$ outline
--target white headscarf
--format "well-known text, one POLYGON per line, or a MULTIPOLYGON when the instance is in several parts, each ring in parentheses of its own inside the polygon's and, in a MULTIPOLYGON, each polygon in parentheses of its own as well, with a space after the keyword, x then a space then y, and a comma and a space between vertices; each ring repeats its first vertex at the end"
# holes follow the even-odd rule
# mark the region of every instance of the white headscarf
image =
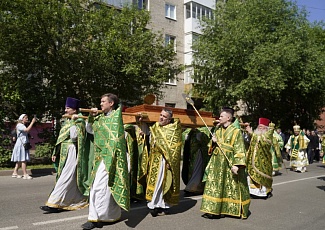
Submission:
POLYGON ((22 121, 25 115, 26 117, 26 114, 21 114, 18 119, 20 121, 22 121))

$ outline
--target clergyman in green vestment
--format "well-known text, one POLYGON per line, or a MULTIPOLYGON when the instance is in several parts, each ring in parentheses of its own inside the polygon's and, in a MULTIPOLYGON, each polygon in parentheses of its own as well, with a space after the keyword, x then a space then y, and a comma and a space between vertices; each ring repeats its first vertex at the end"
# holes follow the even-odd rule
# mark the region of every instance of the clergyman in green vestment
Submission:
MULTIPOLYGON (((126 142, 127 144, 127 149, 128 167, 130 178, 130 195, 131 201, 144 200, 144 194, 145 184, 140 184, 144 179, 144 172, 143 168, 144 164, 141 163, 146 162, 147 165, 148 152, 146 144, 145 135, 141 135, 141 131, 139 127, 135 125, 129 124, 124 125, 126 142), (142 159, 146 159, 143 162, 142 159)), ((147 169, 146 165, 144 169, 147 169)))
POLYGON ((293 171, 302 173, 307 171, 306 170, 306 166, 309 165, 307 154, 307 147, 310 140, 306 137, 305 133, 301 130, 299 125, 295 125, 294 127, 293 125, 294 134, 290 136, 289 140, 288 141, 285 146, 287 153, 289 153, 290 159, 290 165, 293 171))
POLYGON ((126 143, 122 118, 122 113, 121 109, 118 105, 118 99, 116 95, 112 94, 104 94, 101 98, 101 108, 103 113, 98 116, 97 108, 93 108, 86 126, 86 130, 94 135, 94 154, 92 166, 92 170, 89 181, 90 188, 89 199, 89 208, 88 221, 82 225, 83 229, 101 228, 105 223, 118 221, 121 216, 121 208, 128 211, 130 206, 130 195, 129 180, 126 151, 126 143))
POLYGON ((188 128, 182 133, 183 145, 183 156, 182 179, 186 186, 184 190, 184 196, 190 196, 202 194, 204 189, 204 184, 202 181, 204 171, 210 158, 210 155, 208 155, 208 144, 210 140, 210 133, 208 128, 204 127, 198 128, 188 128))
POLYGON ((160 114, 159 122, 150 127, 150 151, 148 163, 149 167, 147 173, 146 199, 148 202, 147 206, 150 210, 151 215, 154 216, 168 214, 168 210, 172 205, 177 205, 179 201, 180 183, 180 162, 182 139, 181 127, 179 119, 172 119, 172 111, 167 109, 163 109, 160 114))
POLYGON ((219 118, 220 122, 213 135, 210 145, 209 153, 212 154, 209 162, 206 168, 203 180, 205 183, 205 187, 200 210, 205 213, 202 217, 210 219, 216 219, 226 215, 244 218, 248 218, 249 212, 250 198, 245 169, 246 165, 246 160, 244 142, 240 129, 235 126, 232 122, 234 114, 234 109, 227 107, 222 109, 219 118))
POLYGON ((270 120, 266 118, 259 118, 259 123, 257 129, 253 132, 252 128, 249 126, 246 127, 246 131, 250 134, 251 139, 249 148, 247 152, 247 171, 249 176, 248 181, 250 194, 255 198, 270 198, 272 195, 272 186, 273 182, 272 173, 273 169, 272 164, 272 157, 273 159, 272 151, 274 127, 274 123, 270 123, 270 120))
POLYGON ((56 143, 56 147, 52 157, 53 162, 58 161, 58 166, 57 170, 56 183, 54 188, 49 196, 45 206, 40 207, 43 211, 50 212, 58 212, 64 210, 76 210, 88 206, 88 199, 85 195, 87 188, 86 182, 88 178, 88 154, 85 150, 84 146, 86 133, 85 130, 85 123, 83 119, 78 119, 79 100, 74 98, 68 97, 65 106, 65 114, 72 116, 72 119, 66 119, 62 126, 56 143))
POLYGON ((271 147, 272 157, 272 165, 273 169, 272 176, 275 176, 280 174, 280 169, 282 169, 283 157, 282 159, 281 148, 282 150, 284 146, 284 142, 281 136, 275 131, 274 130, 273 137, 273 143, 271 147))

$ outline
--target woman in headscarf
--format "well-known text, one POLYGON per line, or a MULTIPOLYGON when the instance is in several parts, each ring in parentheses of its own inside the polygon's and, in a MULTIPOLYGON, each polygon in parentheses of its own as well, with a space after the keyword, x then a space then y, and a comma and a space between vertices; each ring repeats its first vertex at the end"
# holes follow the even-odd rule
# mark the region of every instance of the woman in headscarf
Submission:
POLYGON ((19 118, 18 117, 18 122, 16 128, 17 137, 15 145, 13 151, 11 161, 16 163, 12 177, 15 178, 32 179, 32 177, 31 176, 27 174, 27 163, 30 159, 30 151, 29 153, 30 145, 28 135, 33 125, 36 121, 36 118, 33 118, 30 124, 26 127, 26 126, 28 122, 28 116, 25 114, 21 114, 19 118), (23 172, 23 176, 18 175, 18 170, 21 166, 23 172))

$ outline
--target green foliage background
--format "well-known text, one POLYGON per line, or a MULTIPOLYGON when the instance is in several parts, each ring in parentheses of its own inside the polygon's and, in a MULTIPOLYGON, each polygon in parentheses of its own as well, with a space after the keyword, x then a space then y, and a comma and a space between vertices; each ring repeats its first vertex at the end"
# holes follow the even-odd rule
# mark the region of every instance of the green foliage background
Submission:
POLYGON ((291 129, 295 123, 300 124, 302 128, 315 129, 314 120, 318 119, 324 105, 325 99, 325 35, 323 22, 311 24, 307 19, 305 10, 300 10, 294 2, 282 0, 252 0, 248 1, 236 0, 218 1, 213 20, 204 20, 203 34, 193 46, 196 51, 194 55, 195 79, 203 83, 195 86, 195 93, 204 97, 209 109, 214 109, 216 114, 222 106, 237 106, 239 100, 244 107, 246 113, 242 117, 244 121, 256 123, 259 117, 267 117, 284 130, 291 129))
MULTIPOLYGON (((165 46, 163 36, 147 29, 150 19, 150 12, 129 7, 118 10, 108 7, 100 1, 80 0, 14 0, 1 0, 0 8, 0 121, 13 121, 22 113, 33 114, 59 119, 63 112, 66 96, 82 99, 82 107, 98 107, 101 94, 109 92, 117 94, 124 104, 134 105, 142 103, 143 97, 149 93, 160 95, 165 81, 182 71, 182 66, 177 64, 176 55, 172 46, 165 46)), ((242 119, 256 124, 259 117, 267 117, 284 130, 292 129, 293 123, 298 123, 304 128, 315 129, 314 123, 325 106, 325 35, 323 22, 311 23, 306 19, 307 11, 299 9, 295 2, 284 0, 230 0, 217 2, 213 20, 202 20, 203 33, 196 41, 193 47, 194 55, 195 80, 199 80, 202 84, 196 84, 193 94, 204 98, 208 110, 217 114, 222 106, 237 106, 240 100, 245 112, 242 119)), ((11 150, 8 140, 9 130, 0 122, 0 162, 8 162, 11 150)), ((46 142, 53 145, 55 137, 50 133, 46 142)))
POLYGON ((62 113, 66 96, 80 98, 83 106, 98 106, 102 94, 109 92, 117 94, 123 102, 135 104, 141 102, 146 94, 153 93, 159 96, 164 82, 181 71, 181 67, 176 61, 176 55, 171 46, 165 47, 162 35, 154 33, 146 28, 150 19, 150 12, 130 7, 124 7, 120 11, 102 4, 94 4, 94 1, 80 0, 61 1, 53 0, 19 0, 15 1, 3 0, 0 5, 0 79, 3 110, 7 110, 9 118, 16 118, 22 111, 28 114, 35 114, 42 115, 46 112, 50 116, 59 117, 62 113))
MULTIPOLYGON (((119 10, 107 6, 100 1, 80 0, 1 0, 0 7, 0 121, 15 121, 21 113, 25 113, 30 116, 36 113, 39 119, 45 116, 59 120, 63 114, 66 97, 74 97, 80 99, 82 107, 98 107, 101 95, 108 92, 117 94, 123 104, 132 105, 142 103, 144 96, 152 92, 159 97, 166 81, 180 72, 183 67, 176 62, 176 54, 171 46, 166 46, 163 36, 147 29, 150 18, 150 12, 130 7, 125 7, 119 10)), ((1 143, 0 154, 7 156, 7 151, 1 143)), ((7 131, 1 123, 1 133, 7 131)), ((0 139, 6 139, 6 135, 2 135, 0 139)))

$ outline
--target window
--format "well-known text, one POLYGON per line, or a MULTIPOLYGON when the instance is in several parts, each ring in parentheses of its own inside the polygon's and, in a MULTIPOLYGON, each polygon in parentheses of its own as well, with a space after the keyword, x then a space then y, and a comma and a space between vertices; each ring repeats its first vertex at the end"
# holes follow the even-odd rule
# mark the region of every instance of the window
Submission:
POLYGON ((176 7, 173 5, 169 4, 165 4, 165 17, 176 20, 176 7))
POLYGON ((176 37, 171 35, 166 34, 165 37, 165 46, 172 45, 173 45, 175 53, 176 51, 176 37))
POLYGON ((197 16, 196 15, 196 11, 197 5, 198 4, 194 3, 192 5, 192 18, 196 18, 197 16))
POLYGON ((203 18, 206 17, 207 9, 208 8, 203 7, 202 10, 202 16, 203 18))
POLYGON ((148 5, 149 7, 148 2, 148 0, 139 0, 138 3, 138 8, 141 9, 149 10, 148 5))
POLYGON ((192 34, 192 43, 196 42, 198 40, 199 36, 198 34, 192 34))
POLYGON ((186 19, 190 18, 191 16, 191 7, 190 3, 187 3, 186 6, 186 19))
POLYGON ((196 7, 197 11, 197 18, 200 19, 201 18, 201 14, 202 6, 198 4, 197 5, 197 9, 196 7))
POLYGON ((116 7, 123 7, 123 6, 126 2, 122 0, 104 0, 104 2, 110 5, 112 5, 116 7))
POLYGON ((200 82, 197 80, 195 81, 192 77, 192 70, 187 70, 185 73, 184 84, 189 84, 196 83, 200 82))
POLYGON ((165 81, 165 84, 176 85, 177 85, 176 80, 174 77, 173 79, 169 79, 166 83, 165 81))
POLYGON ((197 18, 199 19, 205 17, 212 18, 212 9, 209 8, 205 6, 201 5, 197 3, 186 3, 186 19, 189 18, 197 18), (192 4, 192 9, 191 7, 192 4))
POLYGON ((177 85, 176 77, 174 74, 174 78, 173 76, 172 78, 170 73, 168 74, 169 78, 167 82, 165 82, 165 84, 172 85, 177 85))

